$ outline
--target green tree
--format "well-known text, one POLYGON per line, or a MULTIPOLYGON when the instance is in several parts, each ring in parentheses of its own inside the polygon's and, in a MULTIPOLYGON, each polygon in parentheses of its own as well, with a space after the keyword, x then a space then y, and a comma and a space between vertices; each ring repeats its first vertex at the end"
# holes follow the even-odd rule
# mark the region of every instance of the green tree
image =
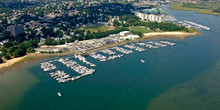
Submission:
POLYGON ((10 47, 8 50, 8 54, 10 55, 14 55, 13 54, 17 48, 15 47, 10 47))
POLYGON ((113 26, 116 27, 120 26, 120 25, 119 21, 115 20, 114 19, 113 26))
POLYGON ((52 43, 52 39, 51 38, 47 38, 44 43, 46 45, 51 45, 52 43))
POLYGON ((32 40, 28 41, 28 47, 32 47, 36 48, 38 44, 38 41, 36 40, 32 40))
POLYGON ((13 56, 16 57, 14 58, 23 56, 27 53, 25 51, 21 49, 17 49, 14 53, 13 56))
POLYGON ((4 49, 5 48, 9 48, 13 46, 13 43, 11 42, 7 42, 3 44, 4 49))
POLYGON ((34 52, 34 48, 33 47, 29 47, 26 51, 28 53, 33 53, 34 52))
POLYGON ((5 57, 4 58, 7 60, 11 59, 11 57, 7 54, 3 56, 5 57))
POLYGON ((220 7, 218 8, 213 10, 213 12, 215 12, 220 13, 220 7))

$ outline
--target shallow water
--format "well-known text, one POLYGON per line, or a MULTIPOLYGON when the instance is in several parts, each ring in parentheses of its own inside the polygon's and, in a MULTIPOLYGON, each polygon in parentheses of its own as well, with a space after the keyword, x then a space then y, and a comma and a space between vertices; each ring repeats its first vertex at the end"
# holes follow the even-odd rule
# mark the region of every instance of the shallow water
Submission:
POLYGON ((25 96, 25 92, 29 90, 30 89, 35 86, 35 84, 39 82, 39 80, 32 74, 25 69, 24 70, 23 68, 18 71, 7 72, 1 75, 0 76, 0 110, 14 110, 18 109, 21 103, 21 99, 25 96))
POLYGON ((220 106, 219 104, 220 102, 220 94, 219 96, 220 88, 220 82, 219 77, 220 79, 220 72, 219 74, 220 68, 220 61, 218 61, 218 63, 214 66, 209 68, 197 76, 193 78, 193 79, 177 85, 168 90, 152 100, 147 108, 147 110, 219 110, 220 106))
MULTIPOLYGON (((75 109, 86 110, 90 109, 101 110, 118 110, 122 109, 131 110, 141 110, 146 109, 150 101, 159 96, 172 87, 190 80, 213 67, 220 58, 219 38, 220 32, 220 16, 198 14, 191 12, 168 10, 170 15, 177 17, 179 19, 193 21, 209 26, 212 30, 208 31, 202 31, 204 35, 189 38, 184 40, 168 40, 176 43, 176 46, 157 49, 149 49, 145 52, 140 53, 138 52, 125 56, 120 59, 104 62, 100 62, 89 57, 87 59, 97 65, 95 75, 87 76, 76 81, 63 84, 58 84, 56 81, 49 77, 48 73, 44 72, 40 68, 40 63, 38 63, 20 70, 14 71, 0 76, 0 106, 8 110, 29 110, 50 109, 54 110, 67 109, 75 109), (57 92, 61 92, 63 96, 58 98, 57 92), (146 63, 141 63, 139 59, 144 59, 146 63), (8 97, 12 97, 13 101, 7 98, 8 97), (7 84, 3 82, 11 82, 7 84), (24 95, 26 91, 28 95, 24 95)), ((72 75, 76 75, 75 72, 56 62, 60 69, 72 75)), ((47 59, 43 60, 46 61, 53 59, 57 59, 60 57, 55 57, 47 59)))

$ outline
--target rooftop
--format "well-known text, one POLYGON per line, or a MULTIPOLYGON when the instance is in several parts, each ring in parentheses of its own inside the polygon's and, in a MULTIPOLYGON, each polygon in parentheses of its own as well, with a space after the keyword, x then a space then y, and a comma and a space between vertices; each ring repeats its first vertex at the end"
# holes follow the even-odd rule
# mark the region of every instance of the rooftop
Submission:
POLYGON ((159 10, 157 8, 154 8, 150 9, 145 9, 141 10, 142 13, 149 14, 160 14, 159 10))

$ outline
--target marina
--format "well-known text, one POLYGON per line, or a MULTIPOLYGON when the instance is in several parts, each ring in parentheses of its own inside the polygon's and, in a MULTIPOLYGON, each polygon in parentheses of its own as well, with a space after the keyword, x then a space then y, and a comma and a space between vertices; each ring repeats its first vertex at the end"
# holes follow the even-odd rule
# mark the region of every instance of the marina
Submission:
POLYGON ((90 52, 90 56, 93 58, 103 62, 104 60, 105 62, 107 57, 103 55, 99 54, 96 54, 96 52, 92 52, 91 54, 90 52))
POLYGON ((45 62, 41 63, 41 69, 44 71, 48 71, 55 70, 57 67, 49 62, 45 62))
POLYGON ((164 18, 165 21, 167 21, 177 24, 184 26, 188 28, 192 28, 200 30, 203 29, 208 31, 209 29, 210 31, 210 27, 200 24, 197 23, 192 21, 184 20, 180 21, 182 20, 179 20, 176 18, 172 16, 169 16, 165 15, 164 18))
POLYGON ((67 74, 63 71, 58 70, 58 71, 50 73, 49 75, 54 79, 60 83, 63 83, 69 81, 70 79, 68 78, 71 76, 67 74))
MULTIPOLYGON (((70 58, 64 58, 66 59, 61 58, 60 59, 47 62, 45 62, 41 63, 41 69, 46 72, 51 71, 56 69, 56 66, 51 62, 59 62, 66 66, 67 67, 73 70, 77 73, 81 75, 77 76, 75 76, 71 77, 70 74, 65 73, 64 71, 58 70, 54 72, 49 73, 49 75, 59 83, 63 83, 67 82, 71 80, 73 81, 78 79, 84 76, 90 75, 94 73, 95 71, 95 69, 90 69, 85 66, 83 66, 79 64, 75 61, 71 60, 68 59, 70 58)), ((76 58, 78 58, 84 63, 93 67, 97 66, 96 65, 87 61, 84 56, 78 55, 73 56, 76 58)))
POLYGON ((123 55, 121 54, 120 55, 116 55, 110 56, 105 60, 111 60, 123 57, 123 55))
POLYGON ((136 46, 134 45, 136 44, 131 44, 127 45, 124 45, 124 47, 131 49, 133 49, 139 52, 147 51, 146 50, 146 49, 136 46))
POLYGON ((108 49, 103 49, 105 50, 100 50, 100 52, 110 55, 113 55, 117 53, 115 52, 114 52, 108 49))
POLYGON ((190 21, 184 20, 182 21, 178 21, 177 20, 178 24, 188 27, 186 28, 193 28, 201 30, 202 29, 206 30, 210 30, 210 28, 206 26, 190 21))
POLYGON ((134 52, 132 50, 128 50, 120 47, 115 47, 111 48, 114 49, 120 52, 126 54, 130 54, 134 52))
POLYGON ((80 74, 92 74, 96 71, 93 69, 88 69, 87 67, 83 66, 72 60, 69 60, 61 58, 59 60, 60 64, 61 63, 69 68, 70 68, 76 72, 80 74))
MULTIPOLYGON (((54 71, 48 74, 59 83, 64 83, 69 81, 73 81, 85 76, 95 74, 93 73, 97 70, 94 69, 97 65, 87 60, 87 58, 79 54, 76 54, 71 57, 64 58, 60 58, 57 60, 49 60, 51 61, 41 63, 41 69, 46 72, 50 71, 54 71), (78 74, 80 75, 76 76, 72 76, 71 73, 68 73, 68 74, 61 70, 55 70, 57 69, 56 65, 53 64, 53 62, 58 62, 69 68, 78 74), (81 65, 72 59, 73 58, 78 59, 79 61, 88 66, 94 67, 92 68, 89 68, 85 66, 81 65)), ((97 60, 101 62, 103 62, 107 61, 121 58, 125 55, 131 54, 134 52, 131 50, 134 50, 138 52, 143 52, 147 50, 148 49, 146 48, 151 49, 161 48, 169 46, 173 46, 176 44, 175 43, 168 41, 164 41, 160 40, 162 41, 151 41, 132 43, 120 46, 113 47, 109 49, 105 49, 94 52, 89 53, 89 57, 90 57, 97 60), (118 52, 116 52, 112 50, 116 50, 118 52)), ((145 63, 145 60, 141 59, 140 58, 141 63, 145 63)))
POLYGON ((93 67, 96 67, 96 65, 86 60, 86 58, 81 55, 79 55, 75 54, 74 57, 78 59, 84 63, 93 67))
POLYGON ((153 49, 163 47, 167 47, 169 44, 169 46, 173 46, 176 44, 168 41, 148 41, 150 42, 142 43, 137 43, 138 45, 148 47, 146 48, 153 49))

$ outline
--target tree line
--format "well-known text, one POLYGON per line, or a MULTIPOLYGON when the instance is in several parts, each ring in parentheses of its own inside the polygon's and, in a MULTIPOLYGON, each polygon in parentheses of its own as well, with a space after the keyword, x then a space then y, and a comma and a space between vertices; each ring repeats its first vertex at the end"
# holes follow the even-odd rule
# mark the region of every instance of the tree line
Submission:
MULTIPOLYGON (((155 31, 159 29, 159 30, 164 31, 184 31, 189 32, 188 28, 184 27, 186 26, 182 26, 169 22, 160 22, 162 23, 156 22, 144 22, 140 21, 140 19, 134 15, 128 14, 130 15, 126 15, 120 16, 120 21, 115 20, 113 23, 113 26, 116 27, 122 27, 137 26, 145 26, 145 27, 150 29, 151 30, 155 31)), ((139 32, 133 31, 134 34, 143 35, 143 33, 139 32)))
POLYGON ((220 13, 220 7, 218 8, 213 10, 213 12, 215 12, 220 13))
POLYGON ((85 40, 93 39, 97 39, 101 38, 106 37, 112 34, 116 34, 122 31, 128 31, 129 29, 121 27, 117 27, 119 28, 115 28, 114 30, 108 30, 103 32, 101 31, 91 33, 90 31, 80 30, 75 31, 75 35, 73 36, 69 39, 65 39, 57 41, 54 40, 50 38, 47 38, 44 43, 46 45, 58 45, 65 44, 65 42, 72 42, 76 40, 80 41, 85 40))
POLYGON ((35 40, 30 40, 25 42, 19 43, 15 41, 11 42, 7 42, 3 44, 3 45, 0 49, 1 52, 0 57, 0 63, 2 63, 3 62, 2 58, 6 59, 7 60, 11 59, 12 58, 20 57, 26 55, 27 53, 31 53, 35 51, 34 48, 36 48, 38 45, 38 41, 37 39, 35 40))

